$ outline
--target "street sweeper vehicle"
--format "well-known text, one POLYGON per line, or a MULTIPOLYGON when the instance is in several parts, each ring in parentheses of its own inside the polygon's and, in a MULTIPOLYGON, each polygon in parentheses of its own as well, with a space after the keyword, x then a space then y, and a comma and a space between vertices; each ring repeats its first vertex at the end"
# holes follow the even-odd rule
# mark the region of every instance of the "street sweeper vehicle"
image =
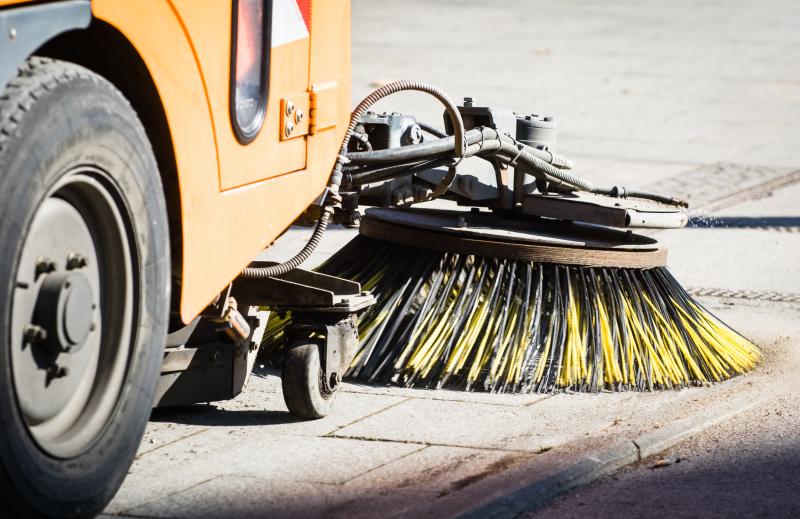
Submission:
POLYGON ((344 376, 371 382, 509 392, 672 388, 719 381, 754 367, 759 351, 690 298, 665 268, 666 253, 654 237, 631 233, 632 229, 681 227, 686 221, 684 202, 666 196, 616 187, 600 189, 571 172, 572 165, 556 148, 557 126, 553 118, 464 102, 458 106, 441 90, 422 82, 400 81, 380 87, 350 112, 350 8, 348 0, 239 0, 208 2, 189 0, 71 0, 28 2, 0 0, 0 451, 0 517, 83 517, 98 514, 113 496, 132 462, 152 407, 224 400, 241 393, 259 351, 279 365, 287 409, 303 419, 327 415, 344 376), (413 115, 370 111, 375 102, 400 91, 418 91, 443 103, 444 121, 418 121, 413 115), (300 217, 316 224, 307 245, 286 263, 253 260, 300 217), (359 229, 359 236, 315 271, 301 269, 331 222, 359 229), (451 200, 449 210, 409 207, 438 198, 451 200), (488 175, 473 168, 476 161, 489 166, 488 175))

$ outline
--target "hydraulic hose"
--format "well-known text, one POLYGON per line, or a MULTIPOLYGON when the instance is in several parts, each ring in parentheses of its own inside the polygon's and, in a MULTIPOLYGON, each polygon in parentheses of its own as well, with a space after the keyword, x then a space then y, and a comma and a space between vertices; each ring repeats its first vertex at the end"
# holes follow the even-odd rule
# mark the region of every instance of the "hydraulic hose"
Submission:
MULTIPOLYGON (((520 143, 510 137, 490 128, 475 128, 466 132, 465 139, 467 146, 463 157, 479 156, 483 158, 498 157, 511 166, 518 167, 538 178, 542 178, 556 184, 565 184, 575 189, 592 191, 595 187, 588 181, 561 169, 570 167, 569 162, 545 150, 540 150, 520 143), (562 168, 557 167, 549 162, 558 161, 562 168)), ((353 164, 382 166, 375 169, 388 173, 388 166, 447 156, 453 150, 454 136, 443 138, 418 144, 383 150, 350 153, 348 157, 353 164)), ((357 170, 351 174, 352 180, 374 170, 369 168, 362 172, 357 170)), ((400 175, 406 174, 402 168, 395 170, 400 175)))
POLYGON ((440 157, 426 160, 410 162, 389 166, 383 167, 362 172, 356 172, 351 174, 345 173, 346 183, 350 186, 358 186, 370 183, 391 179, 400 176, 405 176, 453 163, 453 159, 448 157, 440 157))
POLYGON ((439 138, 443 138, 447 136, 447 134, 433 126, 427 123, 418 121, 417 123, 420 128, 424 131, 434 136, 439 138))
POLYGON ((688 208, 689 204, 687 201, 679 198, 646 191, 632 190, 627 189, 621 186, 615 186, 611 188, 596 188, 593 193, 619 198, 637 198, 649 200, 668 205, 683 207, 688 208))
MULTIPOLYGON (((361 165, 385 164, 413 160, 424 160, 440 155, 450 153, 455 149, 455 136, 448 136, 443 138, 423 142, 418 144, 408 145, 397 148, 392 148, 372 151, 352 152, 347 155, 350 164, 361 165)), ((465 144, 468 145, 480 139, 478 129, 468 130, 465 136, 465 144)))
MULTIPOLYGON (((552 165, 532 151, 542 151, 518 143, 506 135, 483 144, 483 151, 492 151, 491 147, 498 146, 492 153, 487 153, 501 156, 509 166, 519 167, 520 165, 527 166, 522 168, 536 177, 544 177, 549 181, 558 184, 566 184, 576 189, 587 191, 593 191, 594 187, 591 182, 552 165)), ((474 144, 475 148, 482 145, 474 144)), ((488 130, 495 133, 495 130, 488 130)))
POLYGON ((322 212, 310 239, 299 253, 285 262, 268 267, 247 267, 241 272, 240 277, 254 279, 280 276, 296 268, 308 259, 317 247, 328 225, 334 209, 341 201, 339 190, 343 174, 342 169, 346 158, 347 148, 356 126, 368 109, 382 98, 398 92, 412 90, 430 94, 443 104, 454 128, 453 154, 457 157, 462 157, 466 148, 463 120, 457 107, 447 95, 436 87, 423 82, 402 80, 380 87, 361 101, 353 112, 330 176, 327 188, 328 193, 323 202, 322 212))
MULTIPOLYGON (((401 162, 411 160, 429 159, 433 156, 453 152, 455 136, 446 136, 439 139, 401 147, 370 151, 354 152, 348 153, 347 157, 350 163, 356 165, 368 165, 401 162)), ((466 131, 464 139, 467 146, 480 143, 487 144, 492 141, 501 140, 516 147, 521 146, 526 152, 535 156, 544 161, 562 169, 570 169, 571 165, 568 160, 547 150, 542 150, 525 145, 491 128, 480 127, 466 131)), ((476 153, 470 155, 464 154, 465 158, 476 153)))

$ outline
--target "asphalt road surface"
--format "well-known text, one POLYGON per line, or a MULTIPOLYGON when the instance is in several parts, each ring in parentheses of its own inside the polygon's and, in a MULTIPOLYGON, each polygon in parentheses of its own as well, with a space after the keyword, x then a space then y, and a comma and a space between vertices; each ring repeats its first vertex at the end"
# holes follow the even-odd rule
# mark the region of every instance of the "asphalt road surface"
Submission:
POLYGON ((773 401, 737 416, 721 425, 688 440, 659 455, 627 468, 592 485, 575 491, 559 499, 550 506, 528 516, 537 519, 648 517, 692 518, 769 517, 781 518, 800 517, 800 392, 795 388, 773 401))

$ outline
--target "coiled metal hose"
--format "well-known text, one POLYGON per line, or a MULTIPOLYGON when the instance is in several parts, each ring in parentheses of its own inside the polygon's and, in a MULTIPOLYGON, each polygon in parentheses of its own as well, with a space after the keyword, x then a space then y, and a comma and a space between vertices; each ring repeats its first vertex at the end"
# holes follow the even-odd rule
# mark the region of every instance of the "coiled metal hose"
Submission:
POLYGON ((323 203, 322 212, 310 239, 299 253, 285 262, 268 267, 247 267, 240 274, 241 278, 258 279, 283 275, 296 268, 306 261, 317 247, 328 225, 335 206, 340 203, 339 187, 342 180, 342 170, 346 157, 347 148, 356 126, 368 109, 382 98, 401 91, 417 91, 430 94, 443 104, 454 128, 454 155, 459 158, 463 156, 465 151, 464 125, 458 108, 446 94, 435 86, 423 82, 403 80, 381 86, 361 101, 353 112, 336 161, 332 170, 327 188, 328 193, 323 203))

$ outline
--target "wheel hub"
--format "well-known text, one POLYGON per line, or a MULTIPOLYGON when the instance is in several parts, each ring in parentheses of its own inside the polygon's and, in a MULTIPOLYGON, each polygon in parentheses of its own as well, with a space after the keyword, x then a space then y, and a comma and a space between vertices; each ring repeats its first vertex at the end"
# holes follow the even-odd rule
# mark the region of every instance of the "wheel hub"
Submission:
POLYGON ((86 276, 82 272, 69 272, 47 273, 38 294, 34 316, 34 325, 42 328, 45 335, 38 344, 52 354, 77 352, 83 347, 93 326, 92 321, 92 313, 95 307, 93 290, 86 276))

